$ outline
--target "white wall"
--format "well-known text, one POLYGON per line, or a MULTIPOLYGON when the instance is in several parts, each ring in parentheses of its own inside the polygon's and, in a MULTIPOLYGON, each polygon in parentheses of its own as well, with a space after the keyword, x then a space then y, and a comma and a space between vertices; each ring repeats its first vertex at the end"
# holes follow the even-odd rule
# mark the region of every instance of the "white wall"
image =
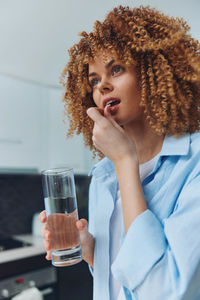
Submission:
POLYGON ((0 73, 17 76, 17 77, 31 80, 40 83, 53 86, 59 86, 59 77, 67 59, 67 49, 73 45, 78 39, 78 32, 84 30, 91 31, 93 24, 96 19, 103 20, 108 11, 119 4, 132 6, 149 5, 157 8, 168 14, 185 18, 191 27, 191 31, 194 37, 200 40, 200 32, 199 34, 200 22, 199 14, 200 8, 200 0, 98 0, 16 0, 8 0, 6 1, 0 1, 0 35, 1 39, 0 56, 0 73))

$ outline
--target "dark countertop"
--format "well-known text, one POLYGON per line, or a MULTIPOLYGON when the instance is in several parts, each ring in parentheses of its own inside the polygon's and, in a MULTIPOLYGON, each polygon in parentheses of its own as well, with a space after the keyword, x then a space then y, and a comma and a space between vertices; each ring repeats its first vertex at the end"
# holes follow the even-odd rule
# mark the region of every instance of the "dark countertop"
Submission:
POLYGON ((21 241, 27 242, 31 244, 31 246, 21 247, 23 248, 18 248, 10 250, 7 250, 0 253, 0 265, 4 263, 7 263, 13 261, 22 259, 39 255, 43 255, 45 260, 45 250, 43 246, 43 239, 40 237, 36 237, 30 234, 26 234, 22 235, 16 235, 13 237, 21 241))

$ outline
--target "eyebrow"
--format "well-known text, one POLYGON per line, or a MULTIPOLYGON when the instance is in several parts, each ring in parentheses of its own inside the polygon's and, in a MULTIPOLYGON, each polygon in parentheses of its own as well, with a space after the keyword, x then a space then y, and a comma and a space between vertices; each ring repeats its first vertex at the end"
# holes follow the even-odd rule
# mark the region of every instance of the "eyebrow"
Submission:
MULTIPOLYGON (((106 69, 108 69, 115 61, 116 60, 112 60, 108 62, 105 66, 106 69)), ((94 76, 98 75, 94 72, 93 72, 89 74, 88 73, 88 77, 94 76)))

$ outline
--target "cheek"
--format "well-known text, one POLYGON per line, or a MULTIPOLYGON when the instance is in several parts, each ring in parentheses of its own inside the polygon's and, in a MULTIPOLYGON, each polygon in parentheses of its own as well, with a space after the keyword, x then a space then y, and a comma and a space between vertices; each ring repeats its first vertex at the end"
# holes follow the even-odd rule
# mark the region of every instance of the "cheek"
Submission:
POLYGON ((140 89, 138 85, 134 82, 128 86, 126 90, 127 96, 137 100, 138 101, 140 99, 141 95, 140 89))

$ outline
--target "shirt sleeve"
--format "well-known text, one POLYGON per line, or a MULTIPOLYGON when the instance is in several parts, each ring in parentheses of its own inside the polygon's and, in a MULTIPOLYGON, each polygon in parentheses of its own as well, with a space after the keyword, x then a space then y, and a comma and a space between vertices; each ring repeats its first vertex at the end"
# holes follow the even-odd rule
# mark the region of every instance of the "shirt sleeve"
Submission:
POLYGON ((200 290, 199 286, 200 270, 200 174, 184 187, 179 197, 175 211, 161 223, 154 213, 148 209, 136 218, 130 227, 126 235, 117 257, 112 266, 112 270, 114 277, 130 290, 137 289, 137 293, 142 297, 138 299, 148 299, 149 292, 153 291, 152 299, 185 299, 200 299, 200 290))
MULTIPOLYGON (((95 201, 94 197, 95 193, 95 186, 93 182, 94 180, 93 176, 89 187, 89 196, 88 213, 88 230, 93 236, 94 238, 94 211, 95 201)), ((89 265, 88 266, 91 274, 93 277, 93 268, 89 265)))

